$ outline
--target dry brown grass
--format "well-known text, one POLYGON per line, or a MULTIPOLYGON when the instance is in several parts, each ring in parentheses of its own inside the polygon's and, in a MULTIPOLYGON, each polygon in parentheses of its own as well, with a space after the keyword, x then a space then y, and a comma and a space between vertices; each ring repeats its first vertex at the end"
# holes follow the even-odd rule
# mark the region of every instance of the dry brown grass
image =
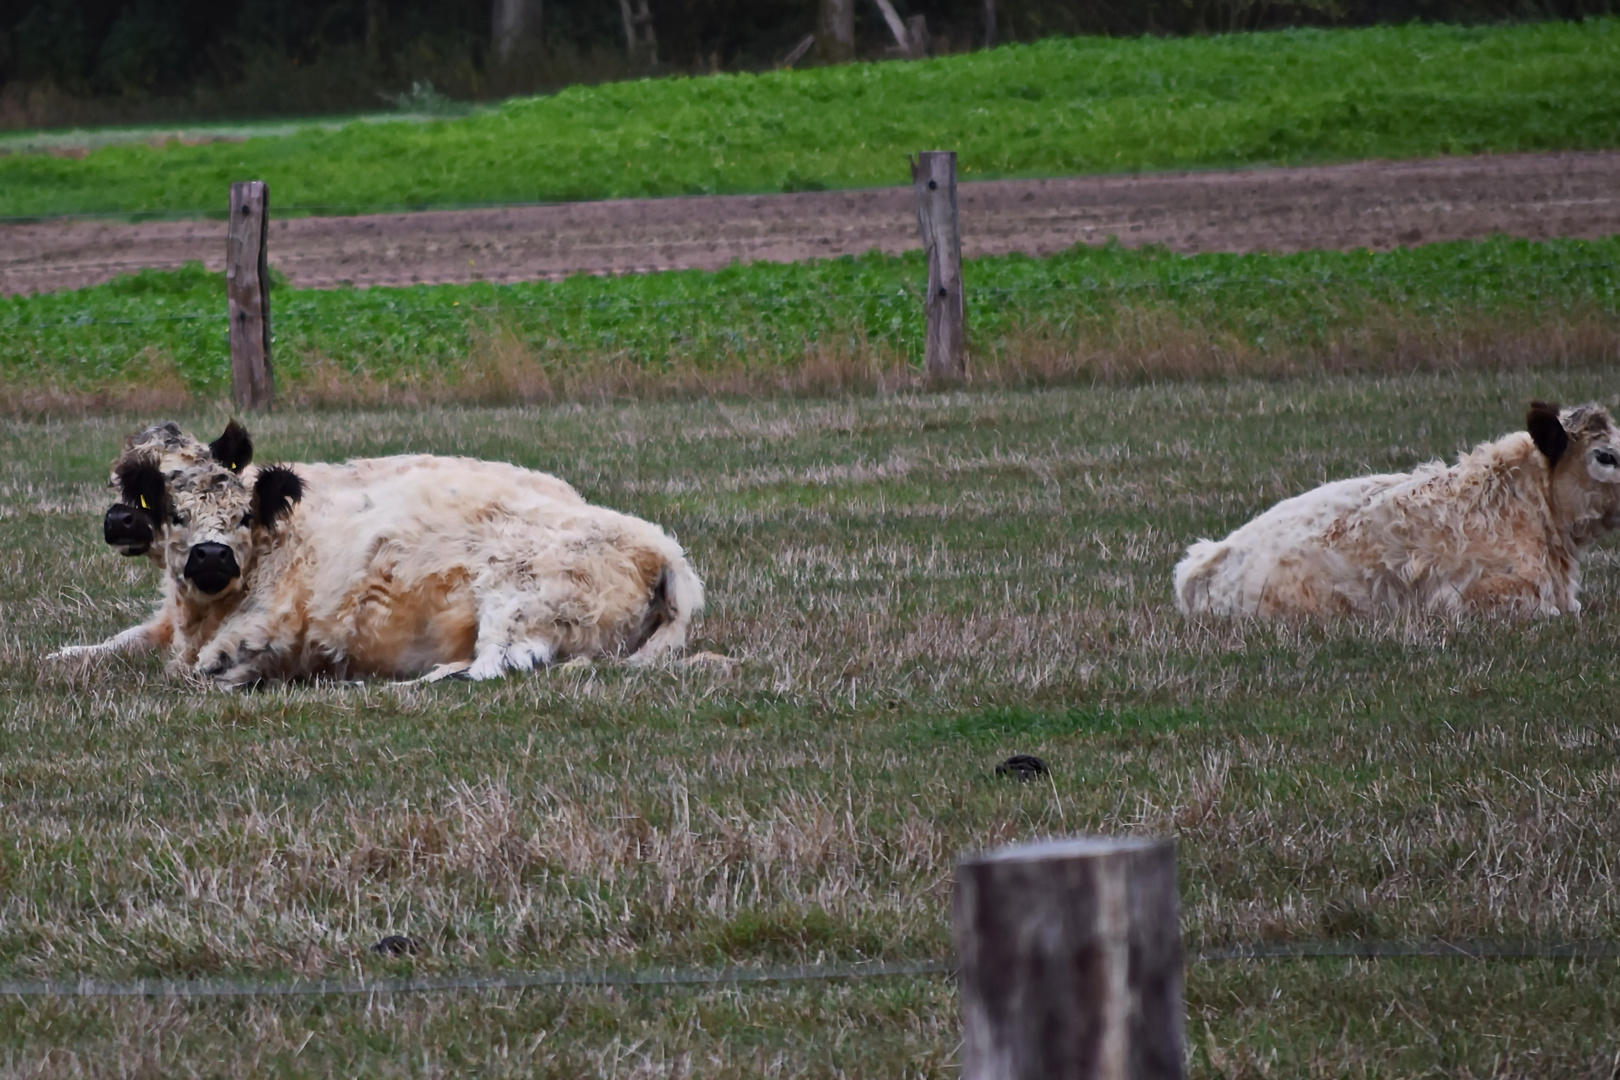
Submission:
POLYGON ((24 418, 81 416, 87 413, 179 413, 193 408, 195 398, 170 358, 159 350, 147 347, 137 355, 117 378, 100 381, 94 389, 87 390, 61 377, 34 378, 26 377, 0 382, 0 416, 24 418))
POLYGON ((619 353, 556 353, 535 348, 506 326, 475 327, 467 354, 455 363, 431 371, 379 376, 316 356, 302 361, 303 378, 284 387, 283 400, 296 408, 415 407, 444 404, 490 406, 734 396, 826 396, 854 392, 887 392, 917 388, 924 383, 918 371, 891 349, 856 338, 853 345, 840 341, 808 343, 800 360, 788 366, 758 365, 741 355, 697 359, 674 355, 666 365, 650 368, 619 353))
MULTIPOLYGON (((1234 331, 1189 322, 1185 313, 1120 305, 1097 316, 1076 319, 1061 327, 1039 322, 1021 325, 973 350, 968 383, 981 387, 1006 388, 1084 384, 1123 385, 1163 379, 1292 378, 1319 374, 1397 374, 1416 371, 1510 371, 1562 365, 1601 365, 1620 359, 1620 332, 1607 314, 1591 309, 1530 316, 1522 312, 1469 312, 1434 318, 1401 309, 1369 309, 1355 325, 1336 328, 1320 342, 1257 345, 1234 331)), ((729 397, 831 396, 849 393, 898 393, 924 389, 929 383, 919 367, 889 346, 854 333, 832 333, 807 344, 802 355, 787 365, 762 364, 745 354, 697 357, 676 353, 652 369, 618 354, 561 354, 538 348, 504 324, 474 328, 466 357, 442 370, 381 378, 316 358, 303 366, 307 377, 285 388, 288 402, 297 407, 554 404, 558 402, 729 397)))
MULTIPOLYGON (((1357 318, 1308 340, 1280 332, 1268 343, 1174 309, 1132 307, 1124 301, 1058 325, 1041 321, 1019 324, 973 348, 968 384, 985 389, 1083 385, 1127 386, 1159 380, 1204 381, 1234 378, 1307 378, 1322 374, 1392 375, 1413 372, 1509 372, 1561 366, 1598 367, 1620 361, 1620 334, 1612 317, 1593 308, 1549 311, 1448 311, 1443 316, 1381 306, 1357 310, 1357 318)), ((738 352, 700 356, 674 350, 656 366, 618 352, 578 352, 536 343, 496 318, 470 323, 466 351, 439 366, 375 370, 321 354, 300 356, 279 379, 279 407, 324 410, 526 405, 732 398, 833 397, 846 394, 896 394, 928 389, 928 379, 909 357, 856 331, 828 333, 785 363, 738 352)), ((86 389, 67 381, 18 376, 0 384, 0 416, 183 411, 208 398, 190 391, 168 357, 149 347, 121 378, 86 389)))

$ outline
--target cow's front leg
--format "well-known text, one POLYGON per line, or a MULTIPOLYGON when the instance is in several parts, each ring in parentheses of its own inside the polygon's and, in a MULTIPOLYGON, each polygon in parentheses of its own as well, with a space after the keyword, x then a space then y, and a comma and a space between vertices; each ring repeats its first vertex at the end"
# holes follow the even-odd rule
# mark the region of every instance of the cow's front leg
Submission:
POLYGON ((223 689, 237 689, 251 687, 267 680, 283 678, 288 674, 285 651, 246 636, 219 635, 200 652, 192 671, 197 676, 223 689))
POLYGON ((481 639, 476 648, 475 659, 462 676, 475 681, 497 678, 509 671, 530 671, 537 667, 547 667, 555 661, 556 652, 548 642, 534 640, 514 641, 494 641, 487 644, 481 639))
POLYGON ((173 624, 170 612, 165 608, 147 622, 127 629, 100 643, 89 645, 67 646, 47 655, 45 660, 56 661, 76 659, 85 660, 108 655, 136 654, 166 647, 171 643, 173 636, 173 624))
POLYGON ((533 634, 528 617, 521 607, 519 597, 494 604, 487 597, 482 600, 472 663, 463 673, 452 673, 460 677, 477 681, 497 678, 509 671, 528 671, 553 664, 558 656, 555 645, 533 634))

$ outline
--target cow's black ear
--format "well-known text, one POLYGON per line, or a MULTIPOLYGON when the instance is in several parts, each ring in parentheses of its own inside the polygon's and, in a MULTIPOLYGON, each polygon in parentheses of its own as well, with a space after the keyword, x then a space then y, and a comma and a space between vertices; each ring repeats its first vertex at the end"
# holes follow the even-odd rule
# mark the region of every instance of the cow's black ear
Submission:
POLYGON ((248 431, 233 418, 228 424, 221 436, 209 444, 211 455, 218 462, 235 473, 239 473, 252 461, 253 445, 248 431))
POLYGON ((167 489, 161 470, 150 457, 139 456, 119 462, 115 470, 122 502, 144 513, 154 527, 162 527, 167 521, 167 489))
POLYGON ((1559 417, 1559 408, 1557 404, 1540 401, 1532 401, 1527 414, 1526 427, 1539 451, 1545 456, 1550 465, 1556 465, 1568 447, 1569 437, 1559 417))
POLYGON ((303 493, 303 485, 297 474, 289 467, 282 465, 271 465, 260 470, 254 484, 254 513, 259 522, 270 528, 274 528, 275 522, 290 511, 293 505, 301 500, 303 493))

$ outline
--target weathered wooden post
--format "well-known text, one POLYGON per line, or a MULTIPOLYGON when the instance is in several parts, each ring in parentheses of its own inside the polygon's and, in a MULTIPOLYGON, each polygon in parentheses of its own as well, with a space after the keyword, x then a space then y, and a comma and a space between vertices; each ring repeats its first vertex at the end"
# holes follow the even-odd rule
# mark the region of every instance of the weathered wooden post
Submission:
POLYGON ((967 347, 956 185, 956 152, 920 152, 911 164, 917 216, 928 263, 926 314, 925 371, 933 379, 961 379, 967 376, 967 347))
POLYGON ((1009 847, 964 860, 958 866, 953 902, 953 925, 964 1026, 962 1080, 1179 1080, 1183 1077, 1184 973, 1173 840, 1076 838, 1009 847))
POLYGON ((983 0, 984 42, 984 48, 989 49, 994 48, 998 43, 998 38, 996 16, 996 0, 983 0))
POLYGON ((267 254, 268 206, 267 184, 260 181, 232 183, 227 240, 226 275, 234 404, 241 410, 269 409, 274 393, 271 347, 270 289, 267 254))

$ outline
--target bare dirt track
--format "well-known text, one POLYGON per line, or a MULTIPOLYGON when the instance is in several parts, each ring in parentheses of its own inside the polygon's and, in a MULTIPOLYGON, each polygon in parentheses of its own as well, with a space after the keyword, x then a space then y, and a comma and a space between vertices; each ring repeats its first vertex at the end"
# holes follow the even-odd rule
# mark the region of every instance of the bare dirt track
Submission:
MULTIPOLYGON (((1620 152, 1478 157, 1263 170, 976 182, 959 188, 964 255, 1045 254, 1114 236, 1128 246, 1159 244, 1177 252, 1384 248, 1503 233, 1533 239, 1610 236, 1620 233, 1620 152)), ((683 268, 715 269, 737 261, 794 261, 879 250, 894 253, 919 246, 909 187, 852 191, 614 201, 272 221, 269 257, 296 288, 552 279, 575 273, 621 273, 683 268)), ((78 288, 142 268, 173 268, 193 259, 222 270, 225 244, 221 221, 128 223, 55 221, 0 226, 0 295, 78 288)))

